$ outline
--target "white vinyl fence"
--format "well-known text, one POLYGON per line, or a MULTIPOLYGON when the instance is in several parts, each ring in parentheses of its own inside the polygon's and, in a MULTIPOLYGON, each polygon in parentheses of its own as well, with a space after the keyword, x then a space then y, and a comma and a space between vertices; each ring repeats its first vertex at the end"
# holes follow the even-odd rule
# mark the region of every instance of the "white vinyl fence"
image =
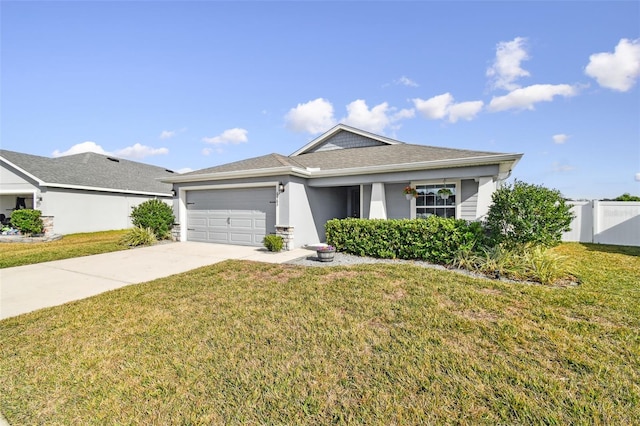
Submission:
POLYGON ((563 234, 562 241, 568 241, 633 246, 640 246, 640 202, 594 201, 572 201, 568 203, 573 205, 572 210, 576 216, 571 225, 571 231, 563 234))

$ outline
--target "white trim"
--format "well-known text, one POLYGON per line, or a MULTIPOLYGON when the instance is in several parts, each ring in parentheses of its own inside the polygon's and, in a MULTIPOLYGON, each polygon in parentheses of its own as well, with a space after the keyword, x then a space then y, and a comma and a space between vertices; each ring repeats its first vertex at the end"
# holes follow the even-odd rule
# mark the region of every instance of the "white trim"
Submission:
POLYGON ((38 190, 29 189, 31 190, 6 190, 0 189, 0 195, 8 195, 27 194, 36 194, 38 190))
POLYGON ((44 183, 40 186, 51 188, 72 189, 84 190, 89 191, 100 192, 119 193, 140 195, 144 195, 164 197, 170 197, 173 195, 169 192, 167 193, 155 192, 141 191, 109 188, 94 187, 78 185, 56 184, 44 183))
POLYGON ((43 185, 44 183, 43 181, 27 171, 8 160, 4 157, 0 156, 0 160, 24 174, 31 179, 35 180, 39 185, 43 185))
MULTIPOLYGON (((434 185, 451 184, 455 184, 455 189, 456 201, 454 206, 455 210, 455 218, 457 219, 461 217, 461 202, 460 198, 461 192, 461 179, 447 179, 444 183, 442 178, 438 180, 420 181, 414 181, 410 182, 410 187, 415 187, 419 185, 434 185)), ((411 219, 416 219, 416 210, 417 208, 415 196, 411 201, 411 219)), ((433 206, 434 207, 443 208, 447 208, 444 206, 433 206)), ((419 206, 422 208, 431 206, 419 206)))
MULTIPOLYGON (((187 229, 188 225, 187 216, 186 199, 188 191, 213 190, 236 189, 245 189, 265 187, 266 188, 273 186, 276 193, 276 200, 277 202, 277 197, 279 181, 272 181, 268 182, 247 183, 237 184, 206 185, 198 186, 192 186, 180 187, 178 193, 178 222, 180 225, 180 242, 187 242, 187 229)), ((279 223, 279 206, 276 201, 276 224, 279 223)))
POLYGON ((38 191, 37 189, 33 190, 1 190, 0 188, 0 196, 3 195, 31 195, 32 199, 32 205, 33 205, 32 209, 37 209, 39 208, 38 203, 38 191))
POLYGON ((311 177, 311 172, 303 169, 289 166, 271 168, 245 170, 226 172, 217 172, 192 175, 179 176, 167 178, 159 178, 160 182, 173 183, 195 182, 217 180, 262 177, 282 175, 293 175, 307 178, 311 177))

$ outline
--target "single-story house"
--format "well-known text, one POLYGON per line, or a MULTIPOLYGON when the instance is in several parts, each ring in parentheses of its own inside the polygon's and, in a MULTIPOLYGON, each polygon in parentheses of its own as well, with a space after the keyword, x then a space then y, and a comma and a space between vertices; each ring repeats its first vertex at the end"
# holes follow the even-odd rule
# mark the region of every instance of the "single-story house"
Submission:
POLYGON ((40 210, 51 226, 50 232, 60 234, 87 232, 129 228, 131 224, 130 215, 132 208, 147 200, 156 198, 165 200, 170 204, 172 199, 171 185, 157 179, 172 176, 173 172, 164 168, 90 152, 54 158, 44 157, 0 149, 0 212, 8 219, 16 208, 34 208, 40 210))
POLYGON ((274 233, 283 236, 287 249, 325 241, 324 226, 329 219, 350 217, 373 218, 418 218, 434 215, 474 220, 481 219, 488 211, 492 195, 501 181, 507 178, 523 154, 476 151, 409 144, 340 124, 289 155, 271 154, 174 176, 163 180, 172 184, 177 197, 174 201, 174 211, 180 226, 180 240, 260 246, 265 235, 274 233), (417 190, 417 197, 405 197, 404 190, 408 186, 417 190), (449 188, 452 194, 446 199, 437 193, 442 188, 449 188))

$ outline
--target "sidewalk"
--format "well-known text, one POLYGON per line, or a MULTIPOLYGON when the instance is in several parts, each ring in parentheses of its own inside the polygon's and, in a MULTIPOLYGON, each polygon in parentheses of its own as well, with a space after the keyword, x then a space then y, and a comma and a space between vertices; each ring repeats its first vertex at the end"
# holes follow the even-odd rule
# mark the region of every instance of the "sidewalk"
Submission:
POLYGON ((92 296, 103 292, 184 272, 230 259, 239 259, 273 263, 282 263, 311 254, 308 249, 296 249, 289 251, 276 253, 268 252, 264 248, 190 242, 161 244, 147 247, 10 268, 0 269, 0 320, 39 309, 58 305, 92 296))

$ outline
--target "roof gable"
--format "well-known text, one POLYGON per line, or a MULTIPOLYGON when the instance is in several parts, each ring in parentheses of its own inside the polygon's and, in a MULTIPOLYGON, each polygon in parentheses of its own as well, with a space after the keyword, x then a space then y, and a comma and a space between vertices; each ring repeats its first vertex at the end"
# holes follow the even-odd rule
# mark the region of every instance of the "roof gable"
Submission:
POLYGON ((339 124, 290 155, 291 158, 299 155, 317 152, 345 149, 361 148, 366 147, 393 145, 403 143, 398 141, 361 130, 343 124, 339 124))

